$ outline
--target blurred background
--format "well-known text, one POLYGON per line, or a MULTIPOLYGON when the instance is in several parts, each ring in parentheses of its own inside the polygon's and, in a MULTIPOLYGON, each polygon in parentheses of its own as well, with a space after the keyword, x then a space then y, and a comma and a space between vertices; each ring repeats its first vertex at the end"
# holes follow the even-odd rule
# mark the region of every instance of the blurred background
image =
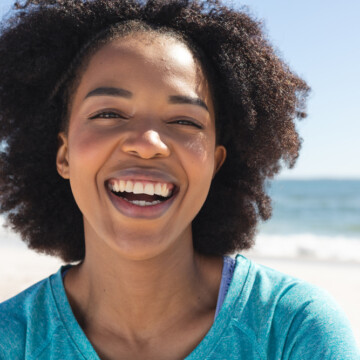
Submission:
MULTIPOLYGON (((268 183, 268 190, 273 199, 273 218, 260 226, 256 246, 245 255, 259 262, 308 281, 326 289, 344 309, 353 327, 357 339, 360 345, 360 142, 358 138, 360 133, 360 23, 358 19, 360 4, 359 0, 347 0, 340 2, 333 0, 305 0, 299 1, 277 0, 250 0, 242 2, 229 0, 224 3, 238 9, 245 6, 247 11, 262 22, 269 39, 279 54, 297 74, 306 80, 312 89, 308 104, 308 117, 298 123, 298 129, 303 140, 301 155, 294 169, 284 171, 273 181, 268 183)), ((32 253, 20 242, 17 236, 0 228, 0 302, 52 272, 61 264, 58 260, 32 253)), ((9 11, 14 1, 1 0, 0 13, 1 18, 9 11)))

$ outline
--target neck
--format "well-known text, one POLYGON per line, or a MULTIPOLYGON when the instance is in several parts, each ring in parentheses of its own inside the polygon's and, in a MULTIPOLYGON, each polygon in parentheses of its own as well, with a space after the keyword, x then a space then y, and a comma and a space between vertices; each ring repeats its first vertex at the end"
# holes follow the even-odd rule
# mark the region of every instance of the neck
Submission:
POLYGON ((222 259, 205 257, 201 256, 193 251, 192 241, 177 242, 184 245, 169 250, 149 259, 143 260, 132 260, 120 256, 110 248, 97 249, 87 246, 87 252, 84 262, 71 270, 65 278, 65 285, 70 302, 78 321, 85 331, 93 327, 105 327, 108 332, 119 333, 123 337, 131 338, 136 334, 142 333, 145 337, 152 332, 166 329, 168 325, 194 317, 197 313, 211 310, 215 310, 219 285, 221 278, 222 259))

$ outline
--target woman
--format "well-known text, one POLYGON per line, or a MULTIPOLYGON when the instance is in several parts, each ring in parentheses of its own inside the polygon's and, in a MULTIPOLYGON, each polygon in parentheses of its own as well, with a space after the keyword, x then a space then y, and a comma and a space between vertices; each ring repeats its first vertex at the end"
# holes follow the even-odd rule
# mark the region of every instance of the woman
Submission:
POLYGON ((263 188, 265 181, 279 171, 281 160, 293 165, 298 155, 300 142, 294 126, 294 118, 304 116, 303 107, 308 87, 277 58, 263 36, 257 23, 244 13, 231 10, 214 2, 178 1, 73 1, 34 0, 18 7, 18 13, 5 24, 0 41, 1 75, 0 115, 2 140, 7 143, 1 157, 1 211, 7 215, 8 222, 33 249, 62 257, 64 261, 78 264, 64 266, 55 274, 0 305, 0 354, 3 359, 329 359, 357 359, 358 353, 350 329, 340 310, 319 290, 300 281, 255 264, 240 255, 235 260, 224 255, 252 246, 257 220, 270 218, 271 203, 263 188))

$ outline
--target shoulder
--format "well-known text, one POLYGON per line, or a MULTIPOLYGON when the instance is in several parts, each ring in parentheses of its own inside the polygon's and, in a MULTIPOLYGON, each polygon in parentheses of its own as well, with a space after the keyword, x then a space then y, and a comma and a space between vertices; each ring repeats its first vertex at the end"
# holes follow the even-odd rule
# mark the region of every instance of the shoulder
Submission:
POLYGON ((24 359, 27 353, 31 353, 34 346, 39 349, 46 344, 58 322, 58 315, 56 309, 53 305, 53 296, 49 277, 35 284, 14 297, 0 304, 0 350, 1 358, 16 360, 17 359, 24 359))
POLYGON ((251 305, 255 302, 263 305, 276 303, 278 307, 277 311, 295 312, 306 309, 310 304, 315 303, 327 304, 332 307, 339 308, 329 294, 324 290, 307 282, 263 265, 258 264, 242 256, 238 256, 236 260, 236 266, 234 276, 234 287, 238 289, 237 296, 237 300, 247 305, 251 305))
POLYGON ((240 256, 237 261, 234 277, 234 288, 238 290, 233 293, 234 305, 233 309, 235 321, 242 332, 246 333, 258 343, 262 345, 264 353, 273 355, 268 358, 298 359, 294 354, 303 354, 298 358, 306 359, 311 358, 320 359, 359 359, 359 354, 351 328, 345 314, 327 292, 306 282, 253 262, 240 256))

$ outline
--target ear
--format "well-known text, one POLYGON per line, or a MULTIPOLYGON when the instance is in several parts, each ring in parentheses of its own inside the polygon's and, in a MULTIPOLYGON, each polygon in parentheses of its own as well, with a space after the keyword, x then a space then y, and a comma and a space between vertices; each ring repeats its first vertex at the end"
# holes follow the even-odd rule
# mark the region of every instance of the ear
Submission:
POLYGON ((59 175, 65 179, 69 179, 69 173, 68 152, 68 140, 66 134, 62 132, 58 134, 58 144, 59 142, 58 149, 56 159, 56 165, 59 175))
POLYGON ((223 164, 226 158, 227 153, 225 147, 221 145, 217 145, 215 149, 215 164, 213 176, 214 177, 215 175, 219 170, 223 164))

